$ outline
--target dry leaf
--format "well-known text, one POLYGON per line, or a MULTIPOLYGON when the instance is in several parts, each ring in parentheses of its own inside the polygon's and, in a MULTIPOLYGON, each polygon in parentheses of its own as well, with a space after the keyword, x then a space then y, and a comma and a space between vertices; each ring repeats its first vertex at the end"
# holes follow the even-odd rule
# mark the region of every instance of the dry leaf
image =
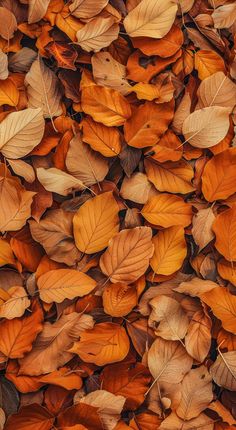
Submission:
POLYGON ((77 248, 82 252, 88 254, 92 254, 102 250, 108 245, 109 241, 119 230, 119 219, 118 214, 119 208, 111 192, 109 192, 97 196, 84 203, 82 207, 78 210, 73 219, 73 225, 75 241, 77 248))
POLYGON ((219 354, 215 363, 211 366, 210 370, 211 376, 212 374, 213 379, 217 385, 221 386, 231 391, 235 391, 236 387, 236 351, 230 351, 228 352, 219 354))
POLYGON ((40 143, 44 133, 44 121, 41 108, 33 109, 29 108, 21 111, 10 113, 0 124, 0 134, 1 138, 0 149, 2 154, 7 158, 17 159, 23 157, 33 150, 32 149, 40 143))
POLYGON ((69 8, 71 12, 75 17, 85 19, 90 18, 100 13, 103 8, 107 5, 108 1, 109 0, 100 0, 95 3, 97 4, 94 4, 93 0, 73 0, 72 4, 70 4, 69 8))
POLYGON ((83 273, 76 270, 68 269, 60 269, 56 270, 50 270, 44 274, 40 276, 37 282, 39 290, 40 297, 45 303, 50 303, 54 302, 59 303, 66 299, 73 299, 76 297, 81 297, 91 292, 95 288, 96 284, 95 280, 94 280, 87 275, 83 273))
POLYGON ((229 114, 230 110, 226 107, 215 106, 212 106, 197 110, 191 114, 184 120, 182 129, 185 139, 193 146, 199 148, 208 148, 213 146, 220 142, 226 135, 228 131, 229 127, 229 114))
POLYGON ((214 27, 218 29, 227 28, 228 28, 232 25, 233 25, 236 19, 236 6, 233 2, 229 4, 223 5, 214 10, 212 14, 212 18, 214 22, 214 27))
POLYGON ((107 314, 115 317, 119 317, 127 315, 137 304, 137 292, 135 287, 120 283, 114 283, 116 284, 111 284, 105 287, 103 293, 103 302, 104 310, 107 314))
POLYGON ((217 72, 202 81, 198 89, 198 107, 201 108, 212 106, 217 106, 233 108, 235 104, 236 90, 236 85, 222 72, 217 72))
POLYGON ((149 261, 153 254, 154 247, 151 242, 151 237, 152 233, 150 227, 135 227, 137 228, 123 230, 111 239, 108 248, 100 259, 100 266, 102 271, 109 279, 112 283, 121 282, 130 283, 136 280, 145 273, 149 265, 149 261), (122 250, 122 252, 118 251, 122 250))
POLYGON ((156 38, 162 38, 167 34, 171 27, 174 21, 176 14, 177 10, 177 6, 175 2, 171 0, 166 1, 162 0, 150 0, 147 4, 145 0, 142 0, 133 10, 129 12, 127 16, 124 20, 124 26, 129 36, 134 37, 146 36, 156 38))
POLYGON ((205 359, 210 349, 211 343, 211 319, 207 316, 203 310, 194 313, 189 325, 187 333, 185 337, 185 343, 186 349, 189 355, 199 362, 203 362, 205 359))
POLYGON ((151 183, 148 180, 146 175, 140 172, 136 172, 138 173, 134 173, 131 177, 125 177, 122 183, 120 193, 123 198, 130 200, 137 203, 144 203, 148 200, 149 196, 153 191, 151 183))
POLYGON ((8 58, 6 54, 0 49, 0 65, 1 63, 0 70, 0 79, 3 80, 7 79, 9 74, 8 67, 8 58))
POLYGON ((227 291, 229 290, 222 287, 217 287, 210 291, 205 293, 200 296, 201 300, 209 306, 216 317, 222 321, 222 325, 224 329, 236 335, 236 297, 227 291))
POLYGON ((164 227, 171 227, 176 225, 180 225, 184 227, 191 223, 192 213, 191 205, 185 203, 181 197, 176 196, 169 194, 163 193, 156 196, 151 197, 148 201, 144 206, 141 212, 143 216, 146 220, 152 224, 164 227))
POLYGON ((73 190, 83 189, 86 188, 82 181, 71 175, 59 169, 55 168, 50 168, 46 169, 42 167, 36 169, 37 177, 39 181, 47 191, 55 192, 55 193, 66 196, 66 195, 71 194, 73 190))
POLYGON ((225 67, 223 59, 218 54, 213 51, 207 50, 199 50, 195 55, 195 68, 197 69, 199 78, 203 80, 206 78, 219 71, 225 72, 225 67))
POLYGON ((35 376, 45 374, 53 371, 62 366, 73 357, 72 355, 68 350, 74 341, 80 337, 82 333, 82 331, 93 326, 93 321, 92 317, 85 314, 83 315, 73 312, 67 315, 64 315, 54 323, 52 324, 48 322, 45 323, 42 331, 37 338, 33 346, 34 346, 32 351, 25 355, 23 359, 20 359, 20 368, 19 375, 28 375, 35 376))
POLYGON ((236 227, 236 216, 235 218, 236 210, 236 205, 233 205, 232 208, 228 209, 217 216, 213 224, 213 231, 216 236, 216 241, 215 245, 217 249, 227 260, 231 262, 236 260, 236 235, 235 231, 236 227))
POLYGON ((34 428, 36 430, 49 430, 52 428, 54 420, 54 415, 45 408, 37 404, 30 405, 21 407, 18 413, 10 417, 5 426, 4 429, 9 430, 15 430, 17 426, 20 430, 29 430, 34 428))
POLYGON ((185 243, 184 231, 183 227, 179 226, 174 226, 159 232, 156 236, 153 237, 154 253, 151 259, 150 264, 155 274, 169 275, 175 272, 180 269, 187 254, 186 241, 185 243))
POLYGON ((25 80, 25 84, 27 89, 28 101, 28 106, 32 108, 41 108, 43 112, 45 118, 51 118, 58 116, 62 114, 61 99, 61 94, 59 86, 59 82, 56 75, 45 65, 41 57, 38 57, 33 63, 29 71, 26 75, 25 80))
POLYGON ((46 13, 50 0, 29 0, 29 4, 28 21, 29 24, 35 23, 39 21, 43 18, 46 13))
POLYGON ((194 239, 196 243, 199 247, 199 251, 201 251, 210 241, 214 239, 214 234, 212 230, 212 226, 215 219, 215 216, 211 207, 210 207, 206 209, 200 209, 197 214, 193 217, 192 224, 193 225, 192 230, 192 234, 194 239))
POLYGON ((83 129, 83 141, 90 145, 93 150, 100 152, 103 156, 108 157, 112 157, 116 156, 120 153, 121 149, 121 142, 120 135, 117 129, 113 127, 107 127, 103 124, 97 123, 89 117, 85 117, 81 122, 83 129))
POLYGON ((11 287, 7 292, 8 297, 5 302, 1 303, 0 308, 0 318, 5 318, 9 320, 13 319, 14 318, 20 317, 24 314, 26 309, 30 306, 30 301, 24 288, 20 286, 14 286, 16 287, 11 287))
POLYGON ((0 36, 4 39, 8 41, 13 38, 14 34, 17 29, 17 22, 14 14, 9 9, 4 7, 0 7, 0 36))
POLYGON ((119 25, 117 24, 112 16, 106 18, 100 17, 96 17, 83 26, 80 30, 78 30, 76 34, 77 44, 82 47, 82 49, 88 52, 92 51, 97 52, 111 44, 112 42, 118 38, 119 29, 119 25))

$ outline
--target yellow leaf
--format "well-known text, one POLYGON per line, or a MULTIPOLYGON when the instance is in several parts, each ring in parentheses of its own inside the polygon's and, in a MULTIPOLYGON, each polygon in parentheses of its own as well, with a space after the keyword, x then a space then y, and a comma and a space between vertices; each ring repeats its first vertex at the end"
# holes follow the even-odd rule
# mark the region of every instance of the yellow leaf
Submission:
POLYGON ((99 195, 85 202, 76 213, 73 219, 73 225, 75 241, 77 247, 82 253, 91 254, 101 251, 107 246, 109 241, 119 230, 119 219, 118 215, 119 209, 118 205, 111 192, 107 192, 99 195))
POLYGON ((184 231, 183 227, 173 226, 163 230, 153 237, 154 251, 153 257, 151 259, 150 264, 155 274, 169 275, 175 272, 180 269, 187 254, 187 249, 184 235, 184 231))

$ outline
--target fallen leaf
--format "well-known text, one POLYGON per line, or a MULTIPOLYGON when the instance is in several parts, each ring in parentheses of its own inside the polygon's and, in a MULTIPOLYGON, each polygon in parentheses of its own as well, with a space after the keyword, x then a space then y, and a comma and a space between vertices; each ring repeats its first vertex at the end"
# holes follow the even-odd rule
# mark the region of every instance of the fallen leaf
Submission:
POLYGON ((14 430, 17 426, 23 430, 50 430, 53 425, 55 418, 47 409, 37 404, 32 404, 34 405, 23 406, 17 414, 11 416, 7 421, 5 428, 7 430, 14 430))
POLYGON ((152 184, 148 181, 148 179, 146 175, 140 172, 135 172, 132 176, 128 177, 125 177, 122 183, 120 193, 123 198, 130 200, 137 203, 146 203, 149 197, 149 194, 152 194, 153 190, 152 188, 152 184))
POLYGON ((0 36, 4 39, 8 41, 13 38, 14 34, 17 29, 17 22, 14 14, 8 8, 4 7, 0 7, 0 36))
POLYGON ((216 360, 209 370, 214 380, 217 385, 221 386, 231 391, 235 391, 236 383, 236 351, 230 351, 228 352, 219 354, 216 360))
POLYGON ((193 316, 188 327, 187 333, 185 337, 185 346, 187 351, 189 355, 199 362, 202 363, 205 359, 210 349, 211 345, 211 320, 206 314, 203 310, 199 311, 196 311, 193 316))
POLYGON ((50 0, 29 0, 28 22, 30 24, 35 23, 39 21, 43 18, 46 13, 50 0))
POLYGON ((26 309, 30 306, 30 301, 24 288, 20 286, 15 286, 10 288, 7 292, 8 297, 7 300, 0 305, 0 318, 5 318, 9 320, 11 320, 15 318, 20 317, 24 314, 26 309))
POLYGON ((6 53, 4 53, 0 48, 0 60, 1 64, 0 69, 0 79, 3 80, 7 79, 9 74, 8 67, 8 57, 6 53))
POLYGON ((109 279, 113 283, 119 282, 132 283, 145 273, 149 265, 149 261, 153 254, 154 247, 151 242, 151 229, 148 227, 138 227, 131 229, 121 230, 117 235, 112 238, 107 249, 100 259, 100 267, 102 271, 109 279), (118 251, 122 249, 122 253, 118 251))
POLYGON ((108 1, 109 0, 100 0, 95 3, 97 4, 94 4, 93 0, 73 0, 72 4, 70 4, 69 8, 72 14, 78 18, 80 18, 85 19, 90 18, 100 13, 103 8, 107 5, 108 1))
POLYGON ((92 254, 102 250, 108 245, 109 241, 119 230, 119 219, 118 214, 119 208, 111 192, 107 192, 97 196, 85 202, 75 215, 73 219, 73 227, 76 246, 82 252, 88 254, 92 254))
POLYGON ((226 72, 225 67, 223 59, 218 54, 213 51, 209 50, 200 50, 198 51, 197 51, 194 58, 195 58, 195 67, 198 72, 198 75, 201 80, 203 80, 208 77, 219 71, 226 72))
POLYGON ((134 286, 130 286, 126 284, 118 283, 108 285, 104 288, 103 295, 103 301, 104 311, 109 315, 115 317, 119 317, 127 315, 136 306, 137 302, 137 292, 134 286))
POLYGON ((192 225, 192 234, 196 244, 199 246, 199 251, 200 251, 210 242, 214 239, 214 234, 212 230, 212 226, 215 219, 215 216, 211 207, 210 207, 206 209, 200 209, 197 214, 193 216, 192 225))
POLYGON ((113 127, 107 127, 104 125, 93 121, 91 117, 87 117, 82 120, 83 134, 83 141, 90 145, 91 148, 95 151, 97 151, 106 157, 112 157, 116 156, 120 153, 121 149, 121 142, 120 135, 117 129, 113 127))
POLYGON ((223 5, 214 10, 212 14, 212 18, 214 23, 214 27, 218 29, 227 28, 228 28, 232 25, 233 25, 236 19, 236 6, 233 2, 229 4, 223 5))
POLYGON ((130 345, 128 337, 124 328, 114 323, 99 323, 94 326, 94 329, 88 330, 80 334, 80 341, 75 343, 69 351, 78 354, 83 361, 90 363, 94 363, 100 366, 111 363, 122 361, 128 353, 130 345))
POLYGON ((84 184, 80 180, 73 176, 59 169, 55 168, 50 168, 46 169, 42 167, 36 169, 37 177, 39 181, 47 191, 50 191, 65 196, 72 193, 73 190, 83 189, 86 188, 84 184))
POLYGON ((198 96, 198 104, 199 108, 202 108, 211 106, 230 107, 232 110, 235 104, 236 90, 236 86, 223 72, 219 71, 210 76, 202 81, 199 87, 197 92, 198 96))
POLYGON ((236 205, 233 205, 232 208, 228 209, 217 216, 215 221, 214 221, 212 229, 216 236, 216 240, 215 245, 217 249, 227 260, 231 262, 236 260, 236 242, 235 244, 236 237, 235 232, 236 224, 236 220, 235 216, 236 212, 236 205))
POLYGON ((146 36, 156 38, 161 38, 165 36, 169 31, 174 21, 177 11, 177 7, 176 3, 171 0, 166 1, 160 0, 156 1, 152 0, 147 4, 144 0, 142 0, 134 9, 130 11, 124 20, 124 26, 129 36, 134 37, 146 36))
POLYGON ((76 36, 77 41, 76 43, 80 45, 82 49, 88 52, 92 51, 97 52, 111 44, 115 40, 118 38, 119 29, 119 25, 117 24, 112 16, 107 18, 99 17, 95 17, 81 28, 77 31, 76 36))
POLYGON ((96 284, 95 280, 94 280, 87 275, 83 273, 76 270, 70 269, 60 269, 56 270, 51 270, 44 274, 40 276, 37 282, 39 290, 40 297, 44 302, 49 303, 55 302, 60 303, 66 299, 72 299, 76 297, 81 297, 91 292, 95 288, 96 284))
POLYGON ((223 328, 228 331, 236 335, 236 325, 235 327, 236 319, 236 297, 229 292, 226 288, 221 287, 217 287, 212 290, 208 292, 204 293, 200 296, 201 300, 208 305, 211 309, 214 315, 221 320, 223 328))

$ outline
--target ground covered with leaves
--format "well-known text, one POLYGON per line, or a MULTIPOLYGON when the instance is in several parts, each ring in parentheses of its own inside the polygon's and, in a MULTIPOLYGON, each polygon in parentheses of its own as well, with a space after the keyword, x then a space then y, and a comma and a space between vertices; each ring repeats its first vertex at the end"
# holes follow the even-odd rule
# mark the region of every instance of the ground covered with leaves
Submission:
POLYGON ((236 2, 231 0, 0 0, 0 365, 0 430, 233 430, 236 425, 236 142, 234 135, 236 92, 236 2))

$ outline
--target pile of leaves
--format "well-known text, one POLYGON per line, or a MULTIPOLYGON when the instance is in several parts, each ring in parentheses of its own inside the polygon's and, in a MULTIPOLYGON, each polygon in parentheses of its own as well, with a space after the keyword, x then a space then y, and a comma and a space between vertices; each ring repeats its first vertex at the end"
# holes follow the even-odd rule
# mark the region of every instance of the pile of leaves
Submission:
POLYGON ((0 430, 228 430, 236 428, 236 141, 234 135, 236 92, 236 1, 228 0, 0 0, 0 365, 0 430))

